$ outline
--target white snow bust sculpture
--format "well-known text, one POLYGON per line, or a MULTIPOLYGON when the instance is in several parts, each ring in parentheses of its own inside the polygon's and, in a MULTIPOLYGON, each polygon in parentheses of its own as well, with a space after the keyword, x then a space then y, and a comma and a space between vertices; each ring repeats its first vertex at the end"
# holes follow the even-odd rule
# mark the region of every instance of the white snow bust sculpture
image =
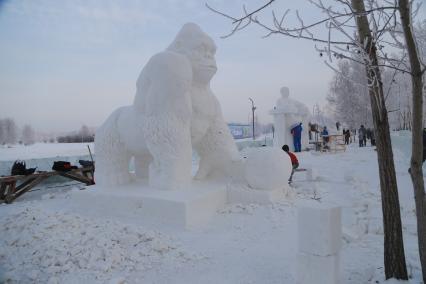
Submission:
POLYGON ((209 176, 225 175, 233 161, 239 160, 239 153, 223 117, 219 103, 210 88, 210 82, 217 70, 215 59, 216 47, 212 39, 195 24, 189 23, 183 26, 170 46, 164 51, 153 56, 143 69, 136 83, 136 93, 133 105, 122 107, 114 111, 97 131, 95 140, 96 156, 96 171, 95 176, 97 184, 111 186, 130 182, 129 163, 132 156, 135 160, 135 170, 138 177, 149 177, 149 186, 160 189, 182 189, 190 185, 192 164, 192 148, 200 155, 199 170, 194 178, 203 179, 209 176))

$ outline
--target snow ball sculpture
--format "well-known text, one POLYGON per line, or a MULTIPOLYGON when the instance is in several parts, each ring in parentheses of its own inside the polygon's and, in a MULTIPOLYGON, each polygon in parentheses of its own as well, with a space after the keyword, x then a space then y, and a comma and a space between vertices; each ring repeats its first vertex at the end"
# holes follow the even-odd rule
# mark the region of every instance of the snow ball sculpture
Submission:
POLYGON ((271 190, 283 188, 287 185, 292 169, 291 161, 288 155, 282 150, 276 147, 264 147, 260 148, 252 148, 247 151, 244 169, 244 176, 250 187, 254 189, 265 190, 271 190))
POLYGON ((116 109, 97 131, 95 140, 96 156, 96 171, 95 176, 97 184, 111 186, 130 182, 129 161, 134 156, 136 176, 148 177, 150 187, 169 190, 186 188, 191 181, 192 153, 193 148, 200 157, 199 168, 195 178, 202 179, 212 176, 226 175, 233 161, 239 160, 239 155, 235 144, 223 117, 220 105, 210 88, 210 82, 217 70, 215 58, 216 46, 212 39, 195 24, 189 23, 183 26, 170 46, 164 51, 153 56, 144 67, 136 83, 136 94, 132 105, 116 109))

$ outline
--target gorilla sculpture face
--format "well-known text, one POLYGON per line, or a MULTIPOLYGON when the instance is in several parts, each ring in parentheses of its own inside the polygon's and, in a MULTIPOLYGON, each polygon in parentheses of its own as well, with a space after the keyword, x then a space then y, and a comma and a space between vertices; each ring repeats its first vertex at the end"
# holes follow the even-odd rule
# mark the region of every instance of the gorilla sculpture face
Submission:
POLYGON ((200 29, 197 25, 190 23, 184 25, 172 43, 167 50, 172 51, 186 55, 192 64, 193 74, 193 80, 195 83, 208 84, 216 72, 217 68, 215 58, 216 47, 212 39, 200 29))

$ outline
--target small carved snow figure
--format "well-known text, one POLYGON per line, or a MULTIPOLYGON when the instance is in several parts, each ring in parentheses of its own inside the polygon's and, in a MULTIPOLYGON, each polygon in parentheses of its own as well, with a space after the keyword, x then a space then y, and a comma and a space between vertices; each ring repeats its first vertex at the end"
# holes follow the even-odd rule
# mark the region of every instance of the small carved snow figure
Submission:
POLYGON ((143 69, 137 81, 134 104, 116 109, 97 131, 95 140, 96 160, 96 169, 95 176, 97 184, 111 186, 130 182, 129 163, 132 156, 135 160, 135 170, 138 177, 149 177, 150 186, 161 189, 177 189, 186 188, 191 181, 192 153, 193 148, 200 157, 199 169, 195 178, 202 179, 212 175, 225 175, 230 169, 232 162, 239 160, 239 155, 232 137, 224 120, 219 103, 210 88, 210 82, 217 70, 215 59, 216 47, 212 39, 195 24, 189 23, 184 25, 170 46, 164 51, 153 56, 143 69))

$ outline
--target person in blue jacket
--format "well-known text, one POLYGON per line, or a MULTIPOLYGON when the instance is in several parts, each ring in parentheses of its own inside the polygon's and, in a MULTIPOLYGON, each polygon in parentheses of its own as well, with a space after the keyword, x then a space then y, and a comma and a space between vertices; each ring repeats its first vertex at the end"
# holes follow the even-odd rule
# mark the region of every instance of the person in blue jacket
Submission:
POLYGON ((299 123, 299 124, 291 129, 291 133, 293 136, 293 140, 295 151, 293 152, 301 152, 301 136, 303 128, 302 127, 302 123, 299 123))

